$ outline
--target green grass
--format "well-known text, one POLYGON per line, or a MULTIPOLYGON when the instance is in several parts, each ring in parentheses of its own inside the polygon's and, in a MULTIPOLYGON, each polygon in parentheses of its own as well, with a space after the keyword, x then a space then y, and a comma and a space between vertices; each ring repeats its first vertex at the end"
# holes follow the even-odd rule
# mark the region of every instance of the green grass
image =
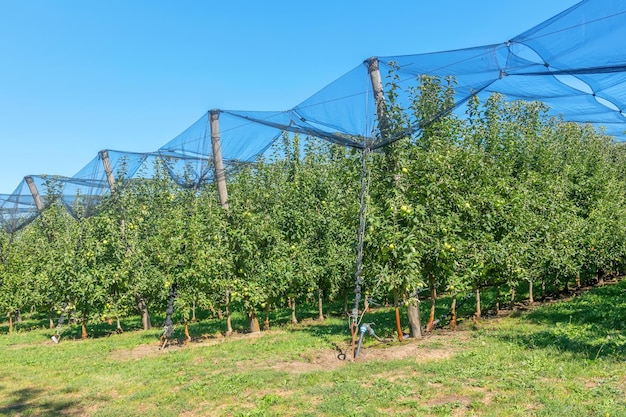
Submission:
MULTIPOLYGON (((626 319, 626 280, 562 302, 546 304, 528 312, 484 320, 475 324, 467 319, 457 332, 439 330, 419 341, 380 344, 368 337, 361 357, 355 362, 337 360, 335 345, 347 351, 349 336, 345 320, 335 317, 322 322, 309 320, 296 326, 283 324, 257 336, 240 333, 230 338, 217 337, 224 324, 214 319, 205 319, 190 326, 194 341, 186 346, 174 345, 163 351, 158 350, 159 329, 112 334, 108 325, 89 326, 90 340, 79 340, 79 327, 69 329, 59 345, 51 343, 44 321, 29 320, 19 325, 14 333, 8 336, 5 322, 0 337, 0 416, 36 416, 59 415, 84 416, 388 416, 626 416, 626 338, 623 332, 626 319)), ((394 327, 393 310, 380 309, 366 315, 365 320, 375 322, 377 334, 392 337, 394 327)), ((127 330, 139 327, 135 318, 122 323, 127 330)), ((285 323, 289 315, 282 313, 273 316, 274 322, 285 323)), ((243 317, 235 317, 235 329, 245 329, 243 317)), ((175 336, 182 340, 182 326, 178 326, 175 336)))

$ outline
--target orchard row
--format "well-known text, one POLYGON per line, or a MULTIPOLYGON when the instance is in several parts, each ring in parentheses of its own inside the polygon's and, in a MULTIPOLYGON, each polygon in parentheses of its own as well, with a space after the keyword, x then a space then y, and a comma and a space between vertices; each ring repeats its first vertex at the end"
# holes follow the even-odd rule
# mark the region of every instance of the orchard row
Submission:
MULTIPOLYGON (((234 308, 243 309, 250 319, 251 331, 259 330, 257 314, 290 305, 295 321, 299 302, 318 299, 322 318, 322 299, 348 299, 354 295, 359 203, 359 178, 362 173, 361 152, 306 138, 285 135, 272 156, 238 168, 227 179, 229 209, 221 207, 214 184, 183 188, 172 182, 164 166, 155 167, 156 176, 149 180, 119 180, 115 192, 104 199, 90 216, 82 216, 80 207, 73 208, 71 217, 58 199, 32 223, 14 234, 0 232, 0 309, 10 315, 32 309, 58 316, 62 309, 71 309, 84 322, 141 312, 145 329, 150 326, 150 311, 164 311, 175 283, 175 310, 188 320, 193 308, 211 309, 224 318, 226 332, 232 331, 229 312, 234 308)), ((364 157, 367 183, 363 267, 363 293, 370 298, 414 306, 426 289, 433 308, 439 292, 463 295, 491 286, 514 291, 521 283, 544 290, 565 290, 568 285, 618 272, 626 256, 626 148, 590 128, 548 117, 544 106, 537 103, 507 102, 498 95, 483 103, 470 101, 467 117, 459 118, 452 113, 429 122, 450 104, 452 84, 426 78, 408 110, 394 104, 390 93, 381 134, 395 135, 407 131, 407 137, 364 157)), ((432 328, 434 316, 430 315, 427 326, 432 328)), ((412 317, 412 329, 421 327, 412 317)))

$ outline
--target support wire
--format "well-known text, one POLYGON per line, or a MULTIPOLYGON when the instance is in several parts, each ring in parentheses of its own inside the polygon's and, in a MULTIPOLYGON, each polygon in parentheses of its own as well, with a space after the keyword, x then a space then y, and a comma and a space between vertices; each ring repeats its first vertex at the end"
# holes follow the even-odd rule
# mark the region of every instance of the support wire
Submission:
POLYGON ((365 228, 366 222, 365 215, 367 186, 368 180, 367 159, 371 150, 369 144, 363 148, 361 159, 362 167, 360 179, 361 183, 360 198, 360 205, 358 215, 359 220, 358 239, 356 264, 355 281, 355 295, 354 306, 352 311, 350 327, 352 335, 352 348, 354 357, 358 323, 359 323, 359 306, 361 298, 361 279, 364 241, 365 228))

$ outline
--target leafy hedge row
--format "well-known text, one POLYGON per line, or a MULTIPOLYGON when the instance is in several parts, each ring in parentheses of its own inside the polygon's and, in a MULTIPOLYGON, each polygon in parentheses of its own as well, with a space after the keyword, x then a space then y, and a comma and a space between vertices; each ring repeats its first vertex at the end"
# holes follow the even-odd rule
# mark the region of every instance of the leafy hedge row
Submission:
MULTIPOLYGON (((372 298, 412 303, 418 291, 428 287, 433 305, 439 291, 462 294, 489 286, 504 286, 511 292, 522 283, 560 290, 576 282, 618 272, 626 258, 625 148, 590 128, 548 117, 543 104, 506 101, 497 94, 484 103, 470 102, 467 118, 451 114, 426 123, 450 104, 453 80, 422 79, 422 90, 413 91, 411 108, 403 109, 394 103, 392 76, 383 134, 413 131, 412 126, 427 127, 367 157, 368 184, 363 275, 365 292, 372 298)), ((239 168, 228 180, 229 210, 221 208, 213 184, 198 188, 180 188, 170 180, 164 167, 157 167, 155 179, 119 181, 114 194, 105 200, 93 216, 72 218, 59 203, 51 205, 35 222, 13 235, 0 231, 0 309, 11 314, 33 308, 56 316, 64 305, 86 320, 120 316, 141 310, 148 328, 150 310, 164 310, 171 285, 177 283, 176 308, 188 319, 192 307, 211 309, 228 321, 231 308, 242 308, 249 316, 253 327, 260 311, 289 304, 295 313, 297 303, 308 299, 349 297, 353 295, 361 153, 311 139, 285 136, 272 158, 239 168)))

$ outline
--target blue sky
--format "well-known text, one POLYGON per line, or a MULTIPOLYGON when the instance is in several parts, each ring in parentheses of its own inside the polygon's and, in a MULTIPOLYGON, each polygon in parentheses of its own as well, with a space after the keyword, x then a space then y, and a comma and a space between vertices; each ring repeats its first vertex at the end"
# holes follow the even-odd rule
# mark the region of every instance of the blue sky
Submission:
POLYGON ((282 110, 291 108, 372 56, 404 55, 470 47, 505 41, 579 2, 575 0, 489 0, 409 1, 382 2, 341 0, 293 1, 110 0, 106 1, 62 0, 0 0, 0 194, 11 194, 26 174, 74 175, 103 149, 143 152, 154 151, 188 127, 211 108, 239 110, 282 110))

